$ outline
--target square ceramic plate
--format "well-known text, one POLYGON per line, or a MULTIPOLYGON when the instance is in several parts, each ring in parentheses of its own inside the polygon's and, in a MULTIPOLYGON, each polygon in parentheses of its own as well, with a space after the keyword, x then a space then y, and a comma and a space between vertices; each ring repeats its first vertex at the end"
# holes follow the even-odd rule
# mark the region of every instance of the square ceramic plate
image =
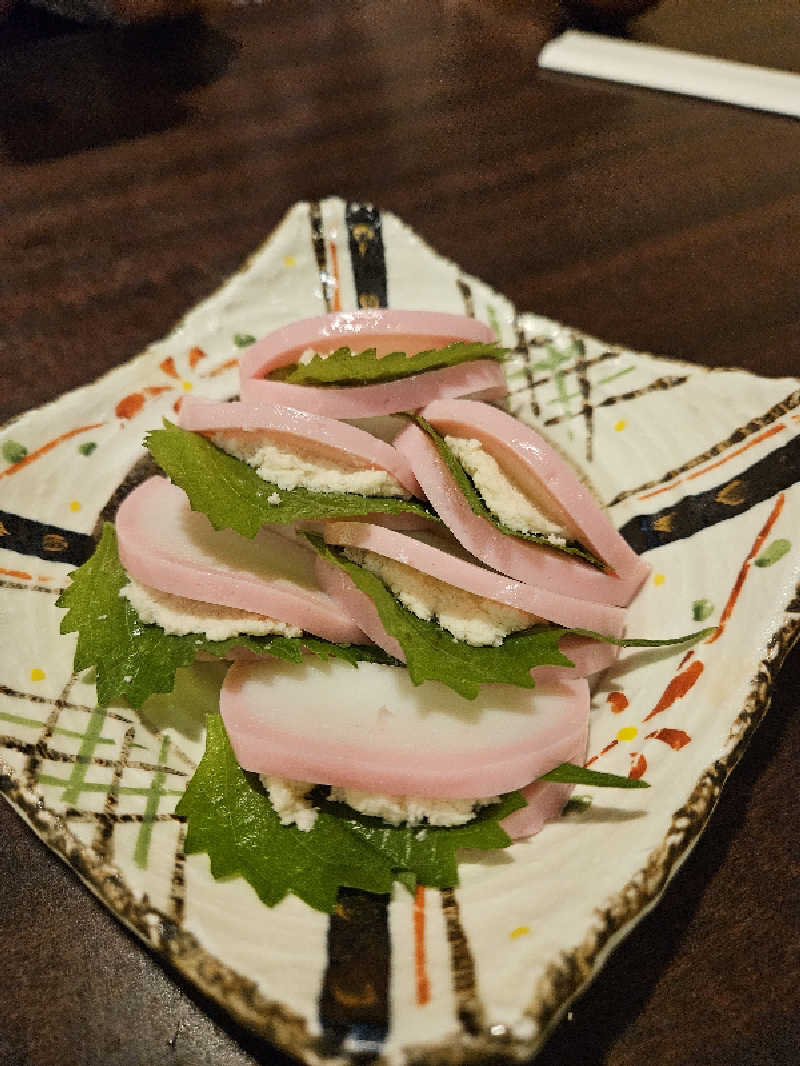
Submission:
POLYGON ((180 323, 170 336, 100 380, 4 427, 0 503, 0 790, 47 845, 64 858, 110 909, 164 959, 242 1022, 305 1062, 347 1061, 365 1052, 391 1064, 529 1057, 616 943, 655 902, 697 837, 769 698, 768 679, 796 636, 800 553, 792 538, 800 522, 800 381, 762 379, 739 371, 711 371, 602 344, 534 315, 518 313, 507 300, 432 252, 395 217, 332 198, 320 204, 297 204, 246 267, 180 323), (213 708, 222 667, 213 663, 181 672, 172 696, 152 698, 138 714, 126 706, 98 707, 90 677, 72 675, 73 637, 61 637, 55 600, 73 567, 89 556, 100 521, 112 516, 122 495, 148 472, 141 441, 186 392, 223 399, 237 392, 235 334, 258 336, 304 315, 384 304, 467 313, 489 322, 513 353, 508 364, 511 412, 540 426, 584 469, 618 526, 654 567, 630 612, 629 633, 662 637, 716 624, 716 635, 689 649, 625 654, 594 692, 589 757, 595 768, 648 777, 650 790, 597 793, 535 837, 489 860, 468 854, 455 891, 396 889, 392 899, 345 893, 331 918, 290 897, 270 911, 242 880, 213 881, 205 855, 183 857, 183 827, 171 814, 202 751, 204 714, 213 708))

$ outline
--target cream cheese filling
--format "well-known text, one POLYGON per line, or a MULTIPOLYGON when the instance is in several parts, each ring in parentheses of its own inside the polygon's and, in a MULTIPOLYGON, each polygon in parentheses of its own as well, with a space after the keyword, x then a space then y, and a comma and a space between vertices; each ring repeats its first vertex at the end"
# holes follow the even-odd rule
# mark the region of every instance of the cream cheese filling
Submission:
POLYGON ((369 496, 408 497, 408 491, 386 470, 337 461, 310 446, 289 449, 280 445, 274 436, 255 430, 224 430, 209 434, 209 439, 227 453, 245 462, 255 470, 261 478, 287 491, 300 487, 315 492, 346 492, 369 496))
POLYGON ((290 637, 302 636, 302 629, 287 623, 232 607, 207 603, 158 590, 131 579, 130 583, 120 590, 120 595, 129 601, 143 622, 158 625, 168 634, 175 635, 200 634, 213 641, 224 640, 237 635, 266 636, 275 634, 290 637))
POLYGON ((344 554, 351 560, 379 577, 401 603, 414 614, 426 621, 435 621, 457 639, 473 646, 499 646, 509 634, 529 628, 542 620, 537 616, 455 587, 405 564, 368 550, 356 548, 344 548, 344 554))
MULTIPOLYGON (((430 826, 453 826, 466 824, 474 818, 477 810, 497 802, 499 797, 443 799, 370 793, 352 788, 333 786, 330 792, 331 800, 344 803, 363 814, 380 818, 392 825, 406 824, 413 827, 426 824, 430 826)), ((288 779, 273 775, 261 774, 260 779, 282 824, 286 825, 295 824, 303 831, 309 831, 313 826, 318 813, 308 796, 315 784, 288 779)))
POLYGON ((506 526, 518 532, 544 534, 551 543, 564 546, 571 534, 548 509, 545 502, 532 500, 503 469, 478 440, 445 435, 445 442, 469 475, 486 505, 506 526))

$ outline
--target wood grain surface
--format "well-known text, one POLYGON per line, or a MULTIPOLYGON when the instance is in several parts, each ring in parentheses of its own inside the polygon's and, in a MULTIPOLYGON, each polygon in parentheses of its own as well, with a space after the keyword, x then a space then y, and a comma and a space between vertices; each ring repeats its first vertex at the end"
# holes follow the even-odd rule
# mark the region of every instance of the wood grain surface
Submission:
MULTIPOLYGON (((791 119, 536 70, 537 51, 567 18, 560 4, 452 0, 272 1, 266 5, 227 6, 169 23, 82 26, 18 4, 0 26, 0 423, 96 377, 167 332, 184 311, 224 282, 297 200, 335 194, 373 202, 400 215, 438 251, 499 289, 517 304, 614 341, 712 366, 739 366, 773 377, 800 373, 800 124, 791 119)), ((626 939, 537 1059, 537 1066, 749 1066, 797 1063, 800 1046, 797 779, 800 750, 800 653, 792 654, 779 677, 773 707, 727 787, 706 833, 654 911, 626 939)), ((36 840, 6 804, 0 804, 0 1063, 7 1066, 141 1066, 288 1062, 240 1029, 163 969, 36 840)), ((618 30, 635 38, 800 71, 800 20, 796 0, 707 0, 702 4, 668 0, 618 30)))

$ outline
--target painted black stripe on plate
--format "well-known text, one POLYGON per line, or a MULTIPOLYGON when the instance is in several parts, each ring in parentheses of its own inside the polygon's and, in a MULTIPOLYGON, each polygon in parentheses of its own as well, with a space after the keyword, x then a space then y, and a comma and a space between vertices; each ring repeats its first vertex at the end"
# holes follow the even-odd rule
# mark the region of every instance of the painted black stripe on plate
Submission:
POLYGON ((311 230, 312 242, 319 278, 321 283, 326 312, 331 312, 333 291, 335 281, 330 274, 328 266, 326 245, 321 208, 319 201, 312 201, 309 205, 309 218, 311 230))
POLYGON ((154 476, 164 476, 164 473, 148 452, 136 461, 113 492, 100 512, 94 530, 94 536, 97 541, 101 538, 104 523, 115 521, 117 512, 121 504, 130 493, 145 481, 154 476))
POLYGON ((324 1056, 341 1054, 370 1057, 379 1053, 389 1029, 389 983, 391 946, 388 919, 388 896, 377 896, 358 890, 340 889, 336 910, 329 919, 327 942, 327 967, 319 1001, 319 1019, 322 1030, 320 1051, 324 1056))
POLYGON ((704 529, 736 516, 795 484, 800 477, 800 435, 761 459, 742 473, 702 493, 684 497, 673 505, 649 515, 639 515, 629 520, 619 531, 638 554, 660 546, 687 538, 704 529))
POLYGON ((104 523, 115 519, 117 510, 123 499, 135 488, 150 477, 164 474, 147 453, 135 463, 102 509, 92 535, 41 523, 33 519, 0 510, 0 547, 25 555, 46 560, 55 560, 77 566, 83 565, 93 553, 104 523))
POLYGON ((0 511, 0 547, 28 556, 46 560, 55 560, 77 566, 82 565, 93 553, 95 545, 93 538, 89 535, 47 524, 9 512, 0 511))
POLYGON ((388 293, 386 265, 380 212, 371 205, 348 202, 345 211, 350 256, 358 306, 362 308, 388 307, 388 293))
MULTIPOLYGON (((389 896, 374 895, 352 889, 340 889, 336 909, 329 919, 326 967, 318 1004, 318 1017, 321 1030, 320 1051, 323 1055, 342 1055, 369 1060, 379 1055, 390 1026, 391 945, 388 914, 389 896)), ((380 214, 373 207, 350 202, 345 208, 351 264, 358 305, 363 308, 387 306, 387 280, 380 214)))

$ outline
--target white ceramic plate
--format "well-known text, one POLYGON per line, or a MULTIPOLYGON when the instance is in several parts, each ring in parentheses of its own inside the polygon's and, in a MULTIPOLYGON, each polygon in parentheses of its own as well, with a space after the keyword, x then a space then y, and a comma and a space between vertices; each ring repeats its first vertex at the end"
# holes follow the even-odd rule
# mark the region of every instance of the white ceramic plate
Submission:
POLYGON ((113 912, 174 967, 243 1022, 304 1061, 338 1061, 369 1051, 392 1063, 530 1056, 612 948, 656 900, 706 823, 719 791, 768 703, 768 665, 780 661, 793 640, 800 553, 792 539, 800 518, 800 382, 703 369, 599 343, 534 315, 517 313, 507 300, 437 256, 393 216, 333 199, 294 207, 263 248, 214 296, 191 312, 170 336, 98 382, 4 427, 0 485, 0 789, 46 844, 63 857, 113 912), (170 815, 203 748, 203 713, 212 710, 221 669, 216 663, 181 673, 173 696, 154 698, 138 714, 127 707, 98 708, 90 680, 72 673, 73 637, 60 637, 56 596, 99 525, 143 471, 142 437, 186 392, 224 399, 237 392, 235 333, 259 336, 302 315, 386 303, 392 306, 466 312, 490 323, 515 354, 509 362, 510 410, 539 425, 584 468, 615 521, 652 563, 653 575, 631 609, 629 633, 661 637, 716 623, 719 635, 689 649, 626 654, 595 691, 589 753, 596 769, 647 774, 651 790, 595 793, 592 803, 490 861, 467 856, 456 891, 396 891, 391 901, 348 893, 331 919, 290 898, 268 910, 243 881, 214 882, 205 856, 182 856, 183 826, 170 815))

